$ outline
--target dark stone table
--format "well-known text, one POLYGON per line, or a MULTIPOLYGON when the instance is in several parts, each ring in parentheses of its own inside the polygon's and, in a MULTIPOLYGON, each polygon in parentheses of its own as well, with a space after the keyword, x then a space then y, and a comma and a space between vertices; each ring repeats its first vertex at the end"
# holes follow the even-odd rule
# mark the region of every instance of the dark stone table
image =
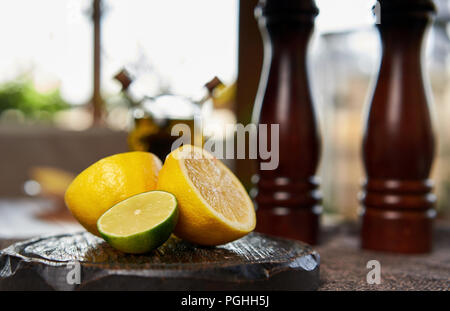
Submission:
POLYGON ((415 255, 403 255, 361 250, 359 246, 358 229, 355 224, 342 225, 325 229, 322 238, 322 244, 314 248, 321 254, 321 284, 318 290, 450 290, 450 222, 438 222, 435 227, 434 238, 434 249, 431 254, 415 255), (369 260, 378 260, 381 266, 381 284, 367 284, 367 273, 371 270, 366 267, 369 260))
MULTIPOLYGON (((433 253, 424 255, 398 255, 360 250, 357 227, 353 224, 327 227, 323 230, 321 244, 315 247, 320 255, 320 283, 319 290, 450 290, 450 222, 438 222, 435 231, 433 253), (369 270, 365 266, 369 260, 378 260, 381 265, 381 284, 367 285, 366 277, 369 270)), ((6 247, 17 240, 0 240, 0 248, 6 247)))

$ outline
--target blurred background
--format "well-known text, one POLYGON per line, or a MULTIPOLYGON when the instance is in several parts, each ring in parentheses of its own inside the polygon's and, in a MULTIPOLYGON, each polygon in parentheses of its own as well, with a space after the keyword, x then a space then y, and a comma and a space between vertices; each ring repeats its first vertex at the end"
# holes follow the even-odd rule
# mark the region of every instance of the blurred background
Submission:
MULTIPOLYGON (((253 13, 257 0, 195 0, 191 1, 173 0, 88 0, 17 0, 0 2, 0 28, 2 32, 2 47, 0 51, 0 237, 25 237, 30 235, 79 229, 65 208, 62 198, 65 188, 76 174, 102 157, 127 150, 145 150, 150 145, 159 146, 163 155, 171 125, 178 122, 189 122, 197 115, 207 116, 209 136, 219 140, 229 139, 232 134, 224 133, 220 124, 249 123, 262 63, 262 42, 253 13)), ((359 206, 357 198, 363 176, 360 152, 364 109, 370 96, 380 61, 380 42, 371 10, 375 0, 315 0, 321 12, 316 20, 316 30, 310 45, 309 60, 311 81, 321 127, 324 148, 320 167, 326 219, 357 220, 359 206)), ((446 122, 450 117, 450 0, 437 0, 438 13, 428 37, 424 60, 431 85, 439 145, 433 172, 438 198, 439 218, 450 217, 450 125, 446 122)), ((226 161, 249 189, 251 172, 246 163, 226 161)))

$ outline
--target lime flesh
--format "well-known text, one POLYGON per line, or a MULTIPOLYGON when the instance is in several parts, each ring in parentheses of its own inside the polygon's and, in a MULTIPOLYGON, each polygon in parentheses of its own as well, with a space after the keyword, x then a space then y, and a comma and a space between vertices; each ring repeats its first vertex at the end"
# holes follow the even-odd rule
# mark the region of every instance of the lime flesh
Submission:
POLYGON ((128 198, 116 204, 107 211, 98 219, 97 226, 99 232, 104 239, 113 247, 123 252, 136 254, 149 252, 161 245, 169 238, 175 227, 178 219, 178 205, 175 196, 170 193, 163 191, 149 191, 128 198))

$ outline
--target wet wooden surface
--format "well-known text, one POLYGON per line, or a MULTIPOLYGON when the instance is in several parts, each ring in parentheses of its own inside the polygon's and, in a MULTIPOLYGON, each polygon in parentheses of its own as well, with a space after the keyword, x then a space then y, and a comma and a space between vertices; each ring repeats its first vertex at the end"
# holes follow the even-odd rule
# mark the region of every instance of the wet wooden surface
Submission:
POLYGON ((101 239, 85 232, 42 238, 37 238, 14 244, 0 252, 0 290, 29 289, 87 290, 91 289, 104 290, 221 290, 256 289, 313 290, 319 286, 319 255, 307 245, 296 241, 271 237, 257 233, 253 233, 237 241, 218 247, 199 247, 182 241, 174 237, 157 250, 145 255, 131 255, 122 253, 113 249, 101 239), (80 262, 81 284, 70 284, 67 280, 68 273, 75 267, 74 262, 80 262))

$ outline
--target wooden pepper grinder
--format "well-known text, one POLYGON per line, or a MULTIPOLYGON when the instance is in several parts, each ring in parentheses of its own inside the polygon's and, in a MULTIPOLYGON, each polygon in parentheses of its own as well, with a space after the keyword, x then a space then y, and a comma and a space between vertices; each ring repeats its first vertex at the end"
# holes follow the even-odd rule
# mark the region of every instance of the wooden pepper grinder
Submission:
MULTIPOLYGON (((259 89, 253 113, 253 123, 258 124, 267 124, 269 130, 272 124, 279 124, 279 166, 274 170, 261 170, 261 159, 258 160, 258 173, 255 178, 256 190, 255 200, 257 207, 257 231, 304 241, 311 244, 317 243, 319 227, 319 218, 322 208, 318 180, 315 175, 318 167, 320 154, 320 140, 307 72, 306 59, 308 43, 314 27, 314 20, 318 10, 313 0, 261 0, 255 10, 264 42, 264 60, 259 89)), ((271 134, 268 130, 269 146, 271 134)))
POLYGON ((377 83, 368 115, 363 143, 363 157, 367 179, 363 190, 362 203, 363 207, 362 224, 362 247, 366 249, 404 253, 420 253, 432 251, 432 223, 435 213, 434 207, 435 197, 431 192, 433 184, 429 177, 434 155, 435 141, 428 95, 421 64, 423 43, 426 31, 431 21, 435 8, 431 0, 380 0, 381 22, 378 26, 383 46, 382 60, 377 83))

